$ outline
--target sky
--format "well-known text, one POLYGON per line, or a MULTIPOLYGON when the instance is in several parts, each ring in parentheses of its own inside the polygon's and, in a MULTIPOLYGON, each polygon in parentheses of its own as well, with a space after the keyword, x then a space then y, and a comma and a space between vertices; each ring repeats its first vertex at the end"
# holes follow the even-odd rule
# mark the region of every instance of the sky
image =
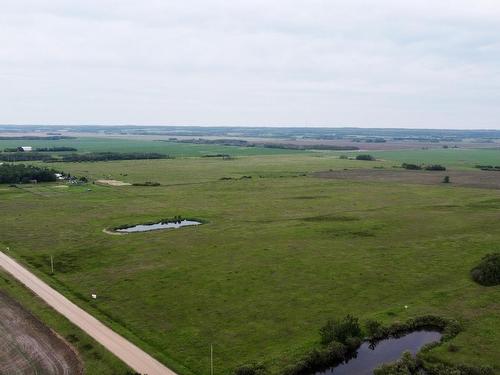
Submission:
POLYGON ((327 126, 500 129, 500 2, 496 0, 362 0, 139 0, 2 0, 0 11, 0 124, 86 124, 290 126, 327 126))

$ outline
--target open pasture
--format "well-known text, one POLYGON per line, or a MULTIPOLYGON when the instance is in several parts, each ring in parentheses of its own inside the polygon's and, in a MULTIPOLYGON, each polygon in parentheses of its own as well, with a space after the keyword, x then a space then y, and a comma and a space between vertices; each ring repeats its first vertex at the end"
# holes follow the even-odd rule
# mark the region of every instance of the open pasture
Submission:
POLYGON ((442 185, 448 176, 449 186, 458 187, 480 188, 500 190, 500 171, 457 170, 436 171, 393 169, 350 169, 348 170, 338 170, 314 173, 314 176, 322 178, 347 180, 356 181, 365 181, 408 184, 438 185, 442 185))
POLYGON ((131 182, 158 181, 161 187, 84 185, 60 189, 50 184, 0 190, 0 207, 2 214, 2 242, 22 262, 60 291, 181 374, 210 374, 209 349, 213 343, 216 373, 228 374, 241 363, 264 362, 275 374, 297 359, 318 341, 318 330, 327 319, 352 314, 363 319, 373 318, 389 323, 428 313, 457 318, 466 329, 450 342, 460 350, 448 351, 448 343, 430 352, 430 356, 454 363, 489 364, 500 370, 498 328, 500 288, 479 286, 470 279, 469 270, 486 254, 499 248, 500 191, 496 190, 474 189, 442 185, 428 186, 379 181, 313 178, 311 172, 358 168, 391 167, 394 162, 341 160, 326 153, 243 157, 232 160, 198 158, 94 163, 62 163, 53 165, 73 174, 131 182), (151 221, 178 215, 206 220, 206 224, 197 227, 113 236, 103 233, 104 228, 151 221), (56 273, 50 276, 50 255, 54 256, 56 273), (91 292, 98 295, 97 301, 90 298, 91 292))

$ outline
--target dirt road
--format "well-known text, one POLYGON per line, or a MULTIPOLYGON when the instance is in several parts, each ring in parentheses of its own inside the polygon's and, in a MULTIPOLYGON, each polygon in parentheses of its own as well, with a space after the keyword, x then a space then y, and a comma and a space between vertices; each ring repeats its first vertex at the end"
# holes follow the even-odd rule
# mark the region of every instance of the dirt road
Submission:
POLYGON ((0 251, 0 266, 35 293, 48 304, 114 354, 134 370, 142 374, 155 375, 175 375, 177 374, 165 366, 124 338, 116 333, 52 288, 4 253, 0 251))

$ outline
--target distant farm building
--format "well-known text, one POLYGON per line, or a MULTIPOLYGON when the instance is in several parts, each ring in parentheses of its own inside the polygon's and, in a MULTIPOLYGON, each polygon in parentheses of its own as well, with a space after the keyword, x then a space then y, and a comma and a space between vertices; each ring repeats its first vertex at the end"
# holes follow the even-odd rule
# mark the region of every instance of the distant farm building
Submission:
POLYGON ((21 146, 17 148, 18 151, 23 152, 29 152, 33 151, 33 150, 32 146, 21 146))

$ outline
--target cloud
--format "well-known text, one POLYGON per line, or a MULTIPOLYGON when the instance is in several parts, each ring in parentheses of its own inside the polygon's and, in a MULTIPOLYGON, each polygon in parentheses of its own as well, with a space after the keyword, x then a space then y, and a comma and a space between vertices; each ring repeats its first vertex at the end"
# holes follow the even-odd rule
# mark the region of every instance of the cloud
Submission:
POLYGON ((0 16, 0 123, 58 123, 238 125, 397 126, 465 128, 500 128, 500 105, 500 7, 496 1, 363 1, 307 0, 241 1, 198 0, 174 1, 146 0, 138 2, 129 0, 116 1, 6 0, 0 16))

